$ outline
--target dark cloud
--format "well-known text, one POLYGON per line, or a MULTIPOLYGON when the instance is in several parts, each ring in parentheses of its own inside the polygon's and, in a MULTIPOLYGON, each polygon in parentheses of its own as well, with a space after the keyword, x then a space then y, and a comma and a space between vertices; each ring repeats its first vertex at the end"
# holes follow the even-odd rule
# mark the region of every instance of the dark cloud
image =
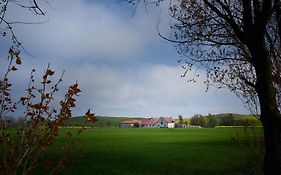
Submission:
MULTIPOLYGON (((14 77, 15 84, 20 87, 25 83, 26 75, 34 68, 41 73, 50 61, 58 76, 62 71, 66 70, 62 90, 66 89, 68 85, 78 80, 82 91, 77 107, 74 111, 74 115, 80 115, 89 108, 100 115, 125 116, 161 116, 181 114, 185 116, 196 114, 201 114, 227 112, 247 113, 238 99, 228 91, 224 90, 219 91, 213 90, 205 94, 204 76, 199 78, 197 84, 188 84, 185 79, 180 78, 182 69, 176 63, 178 56, 172 45, 160 39, 157 35, 156 24, 160 23, 162 33, 169 34, 168 28, 167 11, 162 11, 161 7, 156 10, 152 10, 146 13, 142 6, 132 18, 132 9, 126 11, 128 7, 123 4, 113 3, 108 6, 109 1, 63 0, 61 1, 49 1, 51 7, 45 4, 47 11, 47 17, 38 19, 28 14, 24 17, 19 9, 10 17, 15 18, 21 15, 21 19, 27 19, 31 21, 43 20, 48 22, 38 25, 24 25, 16 26, 16 33, 23 42, 25 47, 31 54, 23 53, 23 72, 14 77)), ((8 48, 8 41, 1 40, 0 45, 8 48)), ((1 50, 2 57, 6 54, 6 50, 1 50)), ((167 4, 164 5, 163 9, 167 9, 167 4)), ((16 92, 20 93, 19 87, 16 92)))

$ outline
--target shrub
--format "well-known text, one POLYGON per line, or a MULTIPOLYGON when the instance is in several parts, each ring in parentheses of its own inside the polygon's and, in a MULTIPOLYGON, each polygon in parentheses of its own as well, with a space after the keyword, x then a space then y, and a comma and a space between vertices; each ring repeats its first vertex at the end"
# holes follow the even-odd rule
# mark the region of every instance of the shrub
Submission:
MULTIPOLYGON (((31 73, 28 86, 26 90, 26 95, 21 97, 17 100, 13 100, 11 88, 13 87, 9 80, 9 75, 17 70, 22 61, 19 52, 10 49, 8 55, 8 62, 7 70, 0 78, 0 153, 0 174, 30 174, 38 172, 38 171, 53 174, 58 172, 71 162, 71 152, 78 150, 76 146, 81 144, 74 144, 75 140, 82 144, 80 139, 72 139, 78 137, 85 127, 81 126, 78 130, 76 134, 67 130, 64 135, 65 139, 71 141, 66 144, 61 144, 55 148, 51 147, 55 142, 59 134, 59 131, 65 120, 72 117, 72 108, 74 108, 76 103, 76 98, 80 92, 77 82, 70 86, 65 94, 64 98, 59 103, 59 109, 56 108, 55 96, 58 90, 58 87, 62 80, 63 73, 56 83, 52 82, 51 77, 56 73, 48 66, 44 73, 40 87, 36 87, 34 78, 35 70, 33 69, 31 73), (21 119, 16 128, 9 119, 16 114, 21 119), (60 159, 51 154, 57 151, 62 153, 60 159)), ((88 110, 85 114, 85 122, 91 121, 95 122, 95 116, 88 110)))

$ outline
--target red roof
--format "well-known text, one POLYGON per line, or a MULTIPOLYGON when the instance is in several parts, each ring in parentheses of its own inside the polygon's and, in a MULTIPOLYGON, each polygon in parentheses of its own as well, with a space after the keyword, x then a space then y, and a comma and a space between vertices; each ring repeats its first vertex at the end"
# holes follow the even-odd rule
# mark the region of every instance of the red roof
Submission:
POLYGON ((140 122, 140 120, 127 120, 120 123, 124 124, 139 124, 140 122))
POLYGON ((159 122, 160 118, 162 118, 168 123, 174 123, 175 121, 175 120, 169 117, 161 117, 159 118, 147 118, 143 119, 140 121, 140 125, 153 125, 157 123, 158 120, 159 122))
POLYGON ((168 123, 174 123, 176 121, 170 117, 163 117, 164 120, 168 123))
POLYGON ((142 119, 140 122, 141 125, 153 125, 160 119, 158 118, 144 118, 146 119, 142 119))

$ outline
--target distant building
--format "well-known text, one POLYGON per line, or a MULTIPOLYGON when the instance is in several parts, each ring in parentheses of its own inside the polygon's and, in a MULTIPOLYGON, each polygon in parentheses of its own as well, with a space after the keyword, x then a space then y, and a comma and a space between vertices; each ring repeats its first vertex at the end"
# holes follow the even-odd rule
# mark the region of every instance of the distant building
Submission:
POLYGON ((187 127, 185 123, 176 123, 176 128, 186 128, 187 127))
POLYGON ((124 128, 139 127, 140 120, 128 120, 121 122, 120 127, 124 128))
POLYGON ((175 120, 170 117, 162 117, 158 118, 150 118, 142 119, 140 122, 139 126, 143 128, 174 128, 175 126, 175 120))
POLYGON ((175 128, 175 120, 170 117, 162 117, 158 118, 146 118, 139 120, 129 120, 121 122, 120 126, 123 128, 135 127, 148 128, 175 128))

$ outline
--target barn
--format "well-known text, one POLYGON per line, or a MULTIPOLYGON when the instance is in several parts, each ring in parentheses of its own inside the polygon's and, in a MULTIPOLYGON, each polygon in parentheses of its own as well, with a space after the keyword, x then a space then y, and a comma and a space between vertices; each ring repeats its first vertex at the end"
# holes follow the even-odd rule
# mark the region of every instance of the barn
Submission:
POLYGON ((120 123, 120 127, 124 128, 139 127, 140 120, 127 120, 125 121, 124 121, 120 123))
POLYGON ((120 123, 120 127, 125 128, 139 127, 144 128, 175 128, 175 120, 171 117, 162 117, 158 118, 144 118, 140 120, 127 120, 120 123))
POLYGON ((158 118, 147 118, 140 120, 139 126, 143 128, 175 128, 175 120, 170 117, 162 117, 158 118))

